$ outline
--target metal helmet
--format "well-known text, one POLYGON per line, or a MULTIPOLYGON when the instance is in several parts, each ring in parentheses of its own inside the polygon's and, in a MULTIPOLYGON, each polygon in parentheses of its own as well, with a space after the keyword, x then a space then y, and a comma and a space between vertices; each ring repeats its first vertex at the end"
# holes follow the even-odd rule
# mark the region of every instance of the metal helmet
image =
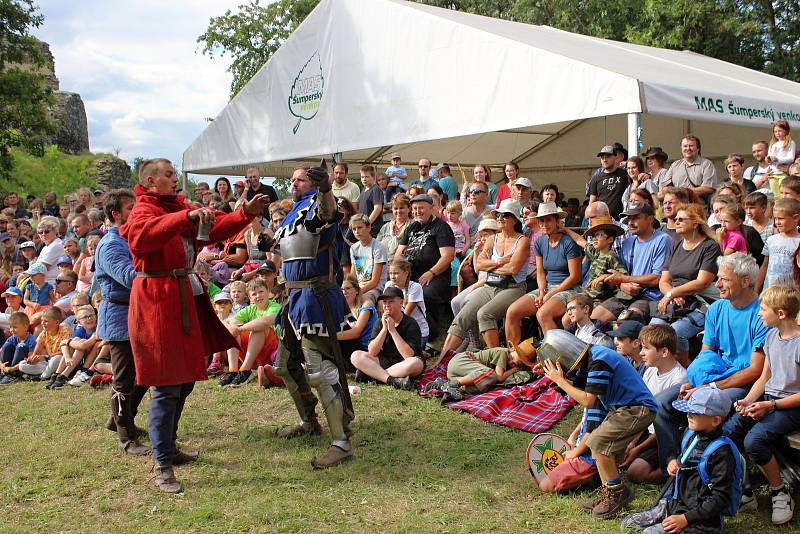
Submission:
POLYGON ((564 330, 556 329, 552 329, 547 332, 537 350, 539 361, 548 360, 560 363, 561 367, 567 375, 572 375, 578 370, 589 353, 590 345, 582 341, 572 334, 564 330))

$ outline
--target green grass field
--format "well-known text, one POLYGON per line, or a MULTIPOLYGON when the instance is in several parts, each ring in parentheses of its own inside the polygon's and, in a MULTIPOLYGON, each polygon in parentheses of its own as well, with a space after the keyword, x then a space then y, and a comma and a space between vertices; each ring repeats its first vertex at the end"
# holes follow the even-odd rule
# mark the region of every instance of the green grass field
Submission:
MULTIPOLYGON (((313 471, 308 460, 326 451, 328 437, 285 441, 273 436, 274 428, 295 422, 294 410, 284 389, 261 390, 255 384, 236 390, 220 390, 214 382, 199 383, 187 403, 180 432, 181 442, 201 448, 201 461, 175 470, 185 489, 177 496, 162 495, 149 485, 151 459, 122 457, 117 453, 115 435, 105 429, 110 391, 72 388, 51 392, 38 383, 15 383, 0 390, 0 453, 3 457, 0 472, 0 532, 488 532, 585 533, 619 532, 619 521, 592 520, 579 506, 587 492, 564 496, 543 496, 533 484, 524 459, 531 434, 486 423, 471 416, 445 409, 437 402, 386 387, 367 386, 353 399, 358 418, 354 423, 355 459, 325 472, 313 471)), ((796 532, 798 519, 780 531, 769 523, 769 499, 761 493, 759 513, 745 514, 728 523, 727 532, 796 532)), ((659 491, 657 487, 637 487, 633 510, 645 509, 659 491)), ((579 412, 576 408, 552 430, 566 436, 577 421, 579 412)), ((145 427, 144 412, 136 422, 145 427)))

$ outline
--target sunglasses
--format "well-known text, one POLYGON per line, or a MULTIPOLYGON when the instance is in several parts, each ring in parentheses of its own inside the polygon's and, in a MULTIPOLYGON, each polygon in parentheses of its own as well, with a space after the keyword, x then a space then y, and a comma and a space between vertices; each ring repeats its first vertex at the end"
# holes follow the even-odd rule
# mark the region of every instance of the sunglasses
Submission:
POLYGON ((43 235, 48 234, 52 232, 52 230, 37 230, 37 234, 43 235))
POLYGON ((486 191, 478 189, 469 189, 468 192, 470 194, 478 194, 485 193, 486 191))
POLYGON ((683 217, 676 217, 675 220, 676 223, 681 223, 685 221, 688 221, 688 219, 683 217))
POLYGON ((514 218, 514 216, 512 214, 508 213, 498 213, 496 216, 497 219, 503 219, 510 218, 514 218))

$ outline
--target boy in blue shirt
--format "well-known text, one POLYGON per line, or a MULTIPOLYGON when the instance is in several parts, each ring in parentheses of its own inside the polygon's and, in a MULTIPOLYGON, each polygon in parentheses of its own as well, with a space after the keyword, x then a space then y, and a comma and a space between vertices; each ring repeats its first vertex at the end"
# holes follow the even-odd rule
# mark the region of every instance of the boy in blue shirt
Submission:
POLYGON ((30 322, 27 315, 21 312, 14 312, 9 316, 9 321, 11 336, 7 339, 0 349, 0 372, 2 372, 2 378, 0 378, 0 385, 8 385, 18 380, 20 373, 19 368, 19 364, 24 361, 35 348, 36 340, 29 330, 30 326, 30 322))
POLYGON ((537 350, 538 356, 547 376, 566 393, 586 409, 586 436, 585 440, 595 461, 602 483, 594 500, 583 505, 595 517, 609 519, 617 515, 632 496, 630 489, 622 482, 616 465, 623 460, 628 444, 654 421, 657 408, 655 400, 639 374, 624 357, 615 351, 599 345, 588 345, 564 330, 549 330, 537 350), (567 370, 562 369, 562 362, 569 366, 567 370))
POLYGON ((385 203, 389 203, 395 194, 404 190, 404 180, 408 177, 406 169, 402 166, 400 164, 401 159, 399 154, 396 153, 391 155, 391 165, 385 170, 385 174, 389 181, 385 193, 385 203))
POLYGON ((47 268, 41 262, 36 262, 24 273, 30 276, 31 282, 25 286, 23 301, 29 314, 29 315, 43 310, 54 302, 55 298, 55 294, 54 287, 46 281, 47 268))

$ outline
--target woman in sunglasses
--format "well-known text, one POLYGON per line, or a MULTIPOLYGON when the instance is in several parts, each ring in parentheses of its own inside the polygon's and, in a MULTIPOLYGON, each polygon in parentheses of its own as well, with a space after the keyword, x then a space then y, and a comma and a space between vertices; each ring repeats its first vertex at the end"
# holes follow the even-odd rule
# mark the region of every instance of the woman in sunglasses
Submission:
POLYGON ((62 241, 57 234, 60 224, 57 218, 50 216, 45 216, 40 221, 37 227, 37 233, 44 244, 37 261, 43 264, 47 267, 47 271, 45 281, 55 286, 58 273, 58 269, 57 262, 60 257, 66 255, 62 241))

